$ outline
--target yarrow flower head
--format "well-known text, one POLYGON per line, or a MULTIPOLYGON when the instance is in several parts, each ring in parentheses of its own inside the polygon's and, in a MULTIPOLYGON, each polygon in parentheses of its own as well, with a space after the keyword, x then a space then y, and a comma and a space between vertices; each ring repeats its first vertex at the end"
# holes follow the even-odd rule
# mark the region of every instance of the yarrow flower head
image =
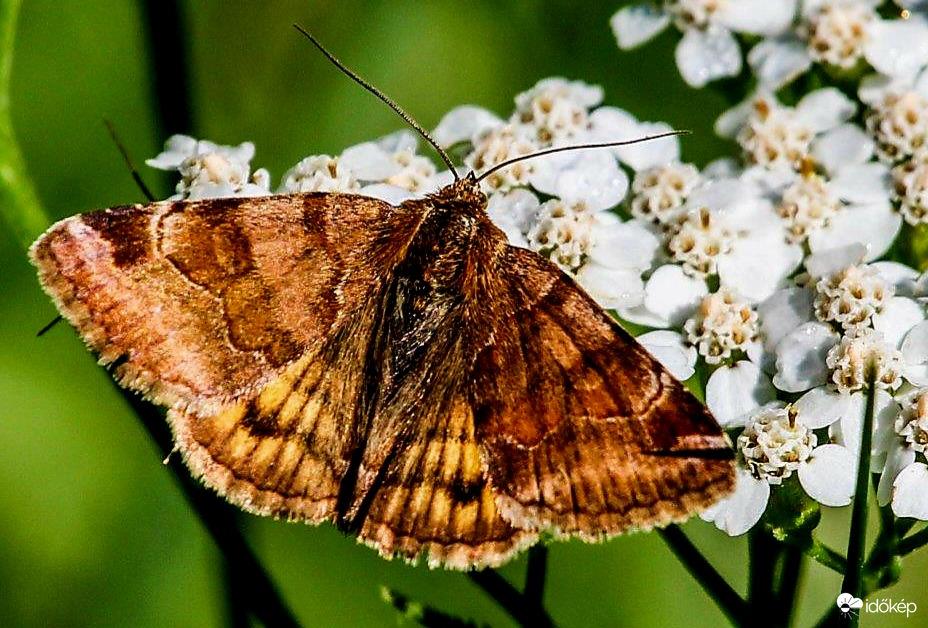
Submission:
POLYGON ((928 149, 894 167, 892 171, 893 188, 893 199, 897 202, 900 212, 907 223, 914 226, 928 223, 928 149))
POLYGON ((691 164, 674 162, 668 164, 652 167, 637 173, 632 184, 633 197, 630 206, 630 211, 635 218, 660 224, 666 224, 670 222, 678 209, 682 206, 690 195, 702 182, 698 169, 691 164))
POLYGON ((815 286, 814 308, 819 321, 837 323, 846 331, 861 329, 870 325, 873 316, 882 312, 887 302, 893 295, 893 287, 884 280, 877 269, 866 265, 852 265, 820 279, 815 286))
POLYGON ((801 169, 805 160, 810 154, 813 142, 817 136, 837 127, 853 115, 857 106, 835 88, 823 88, 807 94, 793 107, 782 105, 772 95, 760 93, 725 113, 717 120, 716 129, 722 136, 735 137, 743 149, 747 163, 773 169, 784 168, 801 169))
POLYGON ((549 78, 541 81, 529 90, 518 95, 515 100, 516 109, 509 121, 514 125, 524 125, 535 131, 535 138, 541 146, 555 145, 584 134, 589 129, 589 110, 601 103, 603 96, 602 88, 577 81, 570 81, 560 78, 549 78))
POLYGON ((737 446, 745 461, 748 469, 756 479, 765 480, 772 484, 780 484, 809 459, 817 443, 817 437, 804 423, 797 421, 795 413, 788 408, 770 407, 754 414, 744 430, 738 438, 737 446))
POLYGON ((757 313, 753 310, 750 304, 739 297, 735 291, 729 288, 723 288, 717 292, 705 297, 696 315, 685 322, 684 327, 687 340, 709 364, 717 364, 731 357, 733 352, 738 351, 746 353, 753 343, 759 339, 759 330, 757 313))
POLYGON ((270 177, 264 168, 250 174, 250 162, 254 155, 254 145, 249 142, 245 142, 236 147, 218 145, 208 141, 198 141, 191 137, 183 135, 174 135, 167 140, 164 151, 154 158, 146 161, 147 165, 158 169, 178 172, 182 176, 176 187, 177 194, 172 199, 192 199, 231 196, 259 196, 269 194, 270 177))
POLYGON ((338 158, 326 155, 307 156, 284 174, 278 192, 283 193, 310 192, 332 192, 357 193, 362 187, 353 174, 338 158))
POLYGON ((806 241, 809 235, 823 230, 841 209, 841 202, 824 177, 814 173, 810 173, 796 178, 784 191, 777 207, 778 213, 787 225, 787 237, 789 241, 799 243, 806 241))
POLYGON ((894 423, 894 430, 904 441, 908 447, 921 454, 925 454, 928 449, 928 389, 919 389, 908 395, 908 402, 904 405, 903 410, 894 423))
POLYGON ((832 371, 832 380, 840 393, 848 393, 863 390, 867 387, 868 381, 872 378, 876 387, 887 389, 895 389, 901 384, 903 360, 900 350, 886 343, 881 333, 870 328, 864 328, 844 337, 827 352, 826 364, 832 371))
POLYGON ((772 486, 778 486, 789 480, 794 474, 798 475, 799 483, 808 495, 823 505, 842 506, 850 503, 854 490, 856 456, 847 447, 832 443, 820 443, 814 430, 827 427, 835 418, 817 412, 818 399, 806 394, 791 406, 778 402, 771 402, 750 412, 744 420, 744 429, 737 439, 739 462, 735 492, 699 515, 730 535, 735 536, 745 533, 758 522, 766 509, 772 486))

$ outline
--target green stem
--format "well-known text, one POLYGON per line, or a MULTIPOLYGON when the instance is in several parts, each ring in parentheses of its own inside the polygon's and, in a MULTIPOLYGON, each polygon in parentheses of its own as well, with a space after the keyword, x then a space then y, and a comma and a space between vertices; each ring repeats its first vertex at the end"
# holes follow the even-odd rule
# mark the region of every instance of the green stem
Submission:
POLYGON ((17 21, 21 0, 0 0, 0 215, 12 231, 17 242, 25 249, 45 230, 50 222, 42 207, 26 169, 25 164, 13 131, 10 94, 17 21))
POLYGON ((839 574, 844 575, 847 569, 847 562, 845 557, 836 551, 828 547, 815 538, 807 547, 803 548, 805 554, 817 562, 839 574))
MULTIPOLYGON (((864 560, 864 552, 866 537, 866 525, 870 476, 870 464, 875 402, 875 375, 873 365, 868 370, 868 385, 864 417, 860 440, 860 448, 855 493, 852 511, 847 556, 847 569, 842 586, 842 592, 849 593, 855 597, 861 597, 862 591, 864 560)), ((856 626, 858 621, 856 616, 851 619, 851 625, 856 626)))
POLYGON ((782 568, 779 577, 779 581, 774 606, 779 615, 779 624, 785 626, 791 625, 793 616, 795 612, 795 602, 804 566, 803 553, 798 547, 786 546, 783 552, 782 568))
POLYGON ((900 556, 904 556, 928 544, 928 528, 924 528, 918 532, 911 535, 899 541, 897 548, 897 554, 900 556))
POLYGON ((677 526, 671 525, 658 531, 671 550, 702 588, 715 602, 728 619, 735 625, 751 625, 751 617, 748 612, 748 606, 738 593, 733 589, 677 526))

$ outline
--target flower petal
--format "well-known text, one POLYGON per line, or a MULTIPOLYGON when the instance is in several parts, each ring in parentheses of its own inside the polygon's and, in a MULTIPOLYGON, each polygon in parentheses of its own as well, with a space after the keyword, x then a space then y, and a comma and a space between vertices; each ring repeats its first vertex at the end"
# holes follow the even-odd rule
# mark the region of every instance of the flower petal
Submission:
POLYGON ((906 78, 914 77, 917 71, 928 63, 928 22, 920 15, 907 20, 882 20, 872 25, 869 39, 864 49, 865 58, 878 71, 891 76, 906 78))
POLYGON ((813 307, 813 294, 810 289, 798 287, 792 287, 779 290, 758 305, 758 311, 765 347, 770 350, 775 349, 779 341, 802 324, 813 320, 814 316, 813 307))
POLYGON ((847 414, 851 396, 838 393, 824 386, 820 386, 808 391, 793 404, 798 417, 804 424, 813 429, 824 428, 839 420, 847 414))
POLYGON ((718 263, 718 273, 721 285, 734 288, 746 299, 753 302, 760 301, 772 295, 799 264, 802 259, 802 250, 799 245, 787 242, 780 233, 773 231, 760 236, 737 238, 733 244, 731 252, 720 259, 718 263))
POLYGON ((805 261, 806 270, 814 278, 820 278, 843 269, 851 265, 862 263, 866 256, 867 250, 865 246, 859 243, 852 243, 837 248, 825 249, 820 252, 809 255, 805 261))
POLYGON ((812 63, 807 46, 796 38, 791 37, 783 39, 767 39, 755 45, 748 55, 748 60, 761 87, 772 90, 777 90, 808 70, 812 63))
POLYGON ((694 368, 697 358, 697 352, 695 348, 684 343, 681 334, 667 330, 656 330, 635 337, 637 341, 669 371, 673 376, 682 381, 690 378, 694 372, 694 368))
POLYGON ((669 15, 648 4, 637 4, 622 8, 609 20, 619 47, 625 50, 634 48, 650 40, 666 28, 670 21, 669 15))
POLYGON ((704 280, 686 275, 680 265, 666 264, 656 269, 652 274, 646 285, 644 304, 646 308, 667 322, 667 326, 680 326, 698 306, 704 296, 709 292, 704 280))
POLYGON ((760 519, 766 508, 770 493, 770 485, 765 481, 756 479, 747 471, 740 467, 736 469, 736 482, 735 491, 699 514, 704 521, 713 523, 721 530, 730 536, 737 536, 745 533, 753 527, 760 519))
POLYGON ((640 272, 650 268, 660 244, 656 236, 641 223, 635 219, 628 222, 597 226, 593 234, 593 241, 589 250, 589 259, 598 264, 612 268, 634 269, 640 272))
POLYGON ((891 188, 889 167, 881 163, 872 162, 863 164, 848 165, 837 172, 830 182, 830 188, 843 200, 849 203, 867 204, 872 203, 877 204, 889 197, 891 188))
POLYGON ((928 466, 919 462, 915 462, 904 469, 900 472, 893 483, 892 508, 894 514, 898 517, 908 517, 923 520, 928 520, 928 466))
POLYGON ((757 35, 774 35, 780 33, 789 27, 793 19, 796 9, 797 0, 739 0, 735 2, 720 3, 715 19, 735 31, 757 35))
POLYGON ((893 242, 901 226, 902 218, 898 213, 894 212, 888 203, 884 202, 879 204, 852 206, 845 207, 835 215, 825 227, 810 234, 809 239, 810 249, 816 253, 830 249, 842 247, 854 243, 860 243, 867 247, 866 261, 874 260, 883 254, 893 242))
POLYGON ((872 317, 873 328, 882 333, 885 341, 893 346, 899 347, 907 333, 916 325, 925 320, 925 312, 923 306, 912 299, 898 296, 890 299, 884 304, 883 309, 872 317))
POLYGON ((810 322, 800 326, 781 340, 776 349, 776 373, 773 378, 773 384, 781 390, 788 392, 801 392, 826 383, 828 375, 826 360, 828 350, 838 342, 838 334, 828 326, 817 322, 810 322))
POLYGON ((748 360, 740 360, 732 366, 722 366, 711 375, 706 386, 706 404, 719 423, 724 428, 743 426, 745 417, 751 411, 775 399, 776 393, 769 379, 763 374, 758 366, 748 360))
POLYGON ((867 161, 873 155, 874 147, 874 141, 858 126, 851 124, 842 124, 817 138, 812 144, 812 155, 817 163, 821 163, 828 173, 836 173, 844 166, 852 164, 861 164, 867 161))
POLYGON ((907 334, 901 345, 901 351, 905 365, 903 375, 911 383, 917 386, 928 386, 928 322, 922 322, 912 328, 907 334))
POLYGON ((692 87, 701 87, 711 81, 728 76, 735 76, 740 72, 742 65, 741 51, 733 35, 728 29, 716 24, 712 24, 704 30, 693 28, 687 29, 677 46, 675 55, 678 68, 684 80, 692 87))
POLYGON ((432 133, 433 138, 443 147, 448 147, 459 142, 472 141, 478 136, 490 129, 503 124, 500 118, 488 110, 474 105, 463 105, 454 108, 444 115, 432 133))
POLYGON ((805 491, 814 499, 825 506, 838 507, 847 505, 851 502, 855 489, 856 471, 857 461, 855 456, 844 447, 836 444, 826 444, 814 449, 809 460, 798 468, 799 480, 805 491))
POLYGON ((821 88, 807 94, 796 104, 796 111, 798 115, 810 128, 813 132, 820 133, 836 127, 850 118, 856 112, 856 104, 836 88, 821 88))
POLYGON ((902 470, 912 464, 915 460, 915 452, 911 447, 897 446, 891 448, 886 459, 877 489, 877 498, 879 506, 884 506, 890 503, 892 499, 892 490, 896 479, 902 470))
POLYGON ((605 309, 612 309, 631 308, 641 303, 644 295, 644 284, 638 271, 608 268, 594 263, 587 263, 582 266, 578 272, 576 278, 579 284, 605 309))

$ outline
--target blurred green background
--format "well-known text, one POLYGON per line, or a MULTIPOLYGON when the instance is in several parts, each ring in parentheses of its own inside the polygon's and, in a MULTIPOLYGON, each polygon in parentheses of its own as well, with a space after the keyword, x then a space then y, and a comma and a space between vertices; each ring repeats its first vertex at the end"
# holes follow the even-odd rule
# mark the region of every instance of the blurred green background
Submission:
MULTIPOLYGON (((331 152, 403 127, 395 115, 336 71, 289 27, 295 21, 307 26, 341 58, 397 100, 428 128, 453 106, 472 102, 508 115, 514 95, 546 76, 559 75, 604 85, 608 104, 624 107, 642 119, 662 120, 697 133, 684 141, 685 158, 702 164, 729 149, 711 134, 711 123, 725 105, 713 92, 686 89, 674 68, 671 36, 634 53, 619 53, 607 23, 621 3, 524 0, 509 2, 435 0, 415 3, 351 0, 337 2, 281 0, 253 3, 199 0, 182 4, 190 63, 194 133, 221 143, 255 142, 255 167, 268 167, 275 179, 306 154, 331 152)), ((220 626, 227 623, 221 565, 216 548, 188 506, 151 440, 71 329, 62 324, 40 339, 34 333, 55 315, 15 237, 4 228, 0 240, 0 626, 220 626)), ((111 118, 137 162, 158 153, 164 138, 155 114, 156 90, 152 83, 140 4, 129 0, 79 2, 25 0, 20 18, 12 90, 14 125, 42 201, 52 218, 142 199, 101 122, 111 118)), ((463 575, 390 563, 326 525, 319 528, 244 517, 247 535, 305 626, 394 626, 396 613, 378 598, 381 583, 452 613, 501 626, 510 625, 507 617, 463 575)), ((564 626, 717 626, 725 620, 655 534, 636 534, 595 546, 573 541, 552 546, 546 600, 553 617, 564 626)), ((738 590, 745 589, 746 549, 743 539, 730 539, 698 520, 684 527, 738 590)), ((903 583, 879 596, 925 604, 914 617, 870 616, 864 625, 913 625, 928 618, 928 551, 906 560, 903 583)), ((813 564, 806 574, 799 624, 809 624, 836 599, 840 578, 813 564)), ((826 513, 826 539, 841 547, 846 512, 826 513)), ((525 568, 524 556, 501 571, 520 584, 525 568)), ((161 196, 170 193, 166 180, 142 171, 161 196)))

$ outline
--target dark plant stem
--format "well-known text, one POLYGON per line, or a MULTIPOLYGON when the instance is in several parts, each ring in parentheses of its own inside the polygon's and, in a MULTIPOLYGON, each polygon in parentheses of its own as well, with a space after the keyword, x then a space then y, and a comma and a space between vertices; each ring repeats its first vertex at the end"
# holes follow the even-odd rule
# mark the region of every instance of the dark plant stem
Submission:
POLYGON ((547 567, 548 549, 545 545, 537 544, 530 549, 528 555, 528 562, 524 592, 524 597, 527 603, 542 609, 547 567))
MULTIPOLYGON (((750 532, 748 537, 749 549, 749 566, 748 605, 753 609, 772 609, 774 601, 774 577, 782 547, 760 526, 755 526, 750 532)), ((765 615, 758 615, 768 619, 768 625, 773 625, 772 617, 769 613, 765 615)))
POLYGON ((735 625, 750 625, 754 623, 748 612, 748 607, 746 603, 699 551, 678 526, 672 525, 658 531, 671 550, 706 593, 711 597, 730 621, 735 625))
POLYGON ((897 552, 899 556, 905 556, 913 551, 922 547, 928 543, 928 528, 925 528, 899 541, 897 552))
POLYGON ((190 134, 194 130, 192 102, 187 57, 187 40, 181 4, 178 0, 140 0, 140 8, 143 16, 151 68, 153 97, 158 107, 159 134, 164 137, 177 133, 190 134))
POLYGON ((224 556, 220 556, 225 577, 225 585, 223 589, 225 598, 225 607, 227 614, 225 625, 235 628, 250 628, 249 612, 247 604, 248 590, 242 590, 243 583, 235 568, 224 556))
POLYGON ((247 607, 265 626, 296 627, 300 625, 281 597, 263 566, 251 549, 236 523, 239 511, 194 480, 178 455, 169 455, 173 448, 173 439, 161 411, 156 407, 130 392, 116 387, 133 409, 157 445, 163 456, 168 456, 165 464, 170 469, 191 506, 220 550, 227 564, 226 575, 234 580, 234 591, 247 596, 247 607))
POLYGON ((554 623, 543 607, 527 604, 524 596, 500 574, 490 568, 485 570, 468 572, 468 577, 478 586, 492 598, 521 626, 535 628, 553 627, 554 623))
MULTIPOLYGON (((875 403, 875 376, 872 365, 868 370, 868 386, 865 411, 861 435, 856 487, 852 511, 847 554, 847 569, 841 590, 859 598, 862 593, 867 512, 868 508, 868 493, 870 477, 870 463, 875 403)), ((850 624, 856 627, 858 619, 852 616, 850 624)))
POLYGON ((783 550, 783 557, 782 566, 779 576, 779 584, 776 595, 774 607, 780 616, 778 624, 785 626, 791 625, 795 611, 796 597, 804 566, 804 556, 800 548, 793 546, 786 546, 783 550))

